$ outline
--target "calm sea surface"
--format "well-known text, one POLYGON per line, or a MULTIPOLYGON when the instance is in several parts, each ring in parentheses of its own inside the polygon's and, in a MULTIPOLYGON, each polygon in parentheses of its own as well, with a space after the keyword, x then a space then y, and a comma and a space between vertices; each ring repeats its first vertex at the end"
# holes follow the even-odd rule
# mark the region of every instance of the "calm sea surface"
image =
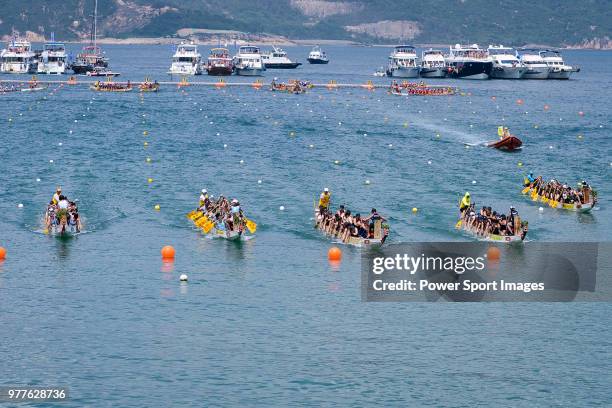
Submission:
MULTIPOLYGON (((530 224, 529 241, 611 241, 612 145, 610 137, 612 52, 566 51, 566 61, 583 69, 569 81, 427 81, 460 86, 466 96, 393 98, 383 91, 315 89, 297 96, 247 88, 189 88, 183 93, 167 85, 157 94, 110 94, 94 93, 84 86, 64 87, 52 92, 0 94, 0 245, 8 249, 8 259, 0 265, 0 384, 69 385, 72 406, 469 406, 585 406, 610 405, 612 338, 611 304, 401 304, 362 304, 360 296, 360 250, 345 247, 342 265, 332 269, 325 257, 331 243, 312 228, 313 200, 323 187, 331 188, 334 207, 342 203, 363 214, 374 206, 391 221, 390 242, 470 240, 453 228, 459 196, 469 190, 476 203, 505 211, 513 204, 530 224), (238 198, 247 214, 260 225, 255 239, 239 243, 208 239, 192 228, 184 215, 195 206, 200 188, 238 198), (599 192, 600 203, 593 213, 581 215, 539 208, 519 195, 522 178, 528 170, 573 184, 585 177, 599 192), (40 218, 57 184, 72 198, 78 198, 87 233, 65 241, 40 233, 40 218), (524 151, 509 155, 483 146, 503 123, 524 140, 524 151), (174 266, 163 266, 158 251, 168 243, 178 250, 174 266), (181 285, 178 276, 188 274, 190 283, 181 285)), ((371 74, 387 60, 389 48, 327 47, 332 62, 326 66, 305 65, 293 71, 268 71, 262 80, 295 78, 343 83, 388 82, 371 74)), ((142 80, 145 76, 164 81, 172 53, 171 46, 104 46, 113 69, 122 73, 121 79, 142 80)), ((305 62, 307 47, 288 47, 289 56, 305 62)), ((215 80, 204 75, 195 81, 215 80)))

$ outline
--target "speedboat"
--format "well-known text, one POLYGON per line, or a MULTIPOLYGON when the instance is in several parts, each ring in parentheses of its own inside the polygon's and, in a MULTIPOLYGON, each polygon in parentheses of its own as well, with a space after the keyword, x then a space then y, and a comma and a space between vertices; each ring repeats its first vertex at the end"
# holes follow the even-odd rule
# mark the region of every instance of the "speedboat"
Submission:
POLYGON ((6 73, 21 74, 36 73, 36 68, 35 54, 31 48, 31 43, 27 40, 14 37, 8 44, 6 49, 3 49, 0 53, 0 73, 6 73))
POLYGON ((446 62, 448 75, 454 78, 471 79, 488 79, 491 75, 493 63, 488 58, 487 52, 481 49, 477 44, 467 45, 456 44, 454 47, 450 47, 448 56, 446 58, 446 62))
POLYGON ((524 79, 547 79, 550 71, 550 68, 540 54, 540 51, 536 49, 521 49, 520 52, 520 60, 524 65, 526 69, 522 77, 524 79))
POLYGON ((253 46, 241 46, 238 52, 234 58, 234 63, 236 74, 243 76, 261 76, 266 69, 262 59, 259 47, 253 46))
POLYGON ((422 52, 420 72, 420 76, 426 78, 443 78, 446 76, 446 72, 445 61, 443 53, 441 50, 435 50, 431 48, 422 52))
POLYGON ((52 37, 51 41, 44 44, 42 52, 38 55, 37 72, 39 74, 55 74, 57 75, 65 73, 67 56, 65 46, 65 44, 61 42, 55 42, 53 36, 52 37))
POLYGON ((493 67, 491 73, 491 78, 502 79, 520 79, 526 70, 525 66, 521 62, 518 58, 516 50, 509 47, 489 45, 488 49, 489 57, 493 64, 493 67))
POLYGON ((182 41, 177 47, 172 59, 172 64, 167 74, 174 75, 202 75, 201 64, 201 56, 198 51, 196 44, 192 42, 188 44, 182 41))
POLYGON ((581 70, 575 67, 569 66, 565 64, 560 52, 555 50, 544 50, 539 53, 544 61, 548 66, 550 70, 548 75, 548 79, 569 79, 572 72, 578 72, 581 70))
POLYGON ((387 76, 391 77, 408 78, 415 78, 419 76, 420 69, 417 62, 417 55, 414 47, 409 45, 400 45, 395 47, 388 59, 387 76))
POLYGON ((273 46, 271 51, 267 54, 262 54, 262 59, 266 69, 292 69, 296 68, 301 65, 301 63, 292 61, 288 58, 286 52, 280 48, 273 46))
POLYGON ((234 68, 232 59, 229 52, 226 48, 212 48, 207 61, 206 68, 208 75, 215 76, 227 76, 232 74, 234 68))
POLYGON ((328 64, 329 60, 325 52, 321 50, 321 49, 318 45, 314 47, 313 48, 309 54, 307 60, 310 64, 328 64))
POLYGON ((488 147, 494 148, 507 151, 511 151, 519 149, 522 145, 522 141, 515 136, 511 135, 502 138, 499 140, 494 141, 487 144, 488 147))

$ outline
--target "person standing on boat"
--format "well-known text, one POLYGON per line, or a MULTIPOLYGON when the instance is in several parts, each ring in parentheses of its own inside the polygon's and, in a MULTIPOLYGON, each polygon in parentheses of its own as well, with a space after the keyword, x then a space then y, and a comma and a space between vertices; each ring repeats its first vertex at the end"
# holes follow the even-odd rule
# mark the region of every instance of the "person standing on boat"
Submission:
POLYGON ((469 192, 466 192, 463 198, 461 199, 459 207, 460 211, 461 215, 462 214, 469 208, 471 203, 470 194, 469 192))
POLYGON ((201 192, 201 194, 199 198, 199 207, 201 207, 205 205, 209 198, 208 199, 208 194, 206 189, 202 189, 201 192))
POLYGON ((59 203, 62 190, 61 186, 57 186, 56 191, 53 195, 52 202, 56 205, 59 203))
POLYGON ((374 235, 375 223, 380 220, 381 222, 385 222, 387 220, 377 212, 376 208, 372 208, 371 212, 369 216, 363 219, 364 224, 365 223, 369 222, 369 234, 372 238, 374 235))
POLYGON ((323 192, 321 193, 318 205, 319 207, 319 212, 322 213, 328 210, 330 201, 331 195, 328 188, 324 188, 323 192))

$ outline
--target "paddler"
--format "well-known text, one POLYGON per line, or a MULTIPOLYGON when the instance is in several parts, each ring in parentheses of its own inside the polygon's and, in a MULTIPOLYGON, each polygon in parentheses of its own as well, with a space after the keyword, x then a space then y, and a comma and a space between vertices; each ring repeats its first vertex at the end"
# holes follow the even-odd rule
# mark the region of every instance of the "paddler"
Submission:
POLYGON ((322 213, 326 211, 329 207, 330 200, 331 194, 326 186, 320 196, 320 197, 318 205, 319 205, 319 212, 322 213))
POLYGON ((461 213, 463 214, 464 211, 470 207, 471 200, 470 197, 470 193, 468 192, 466 192, 462 199, 461 199, 459 207, 461 213))
POLYGON ((208 194, 206 189, 202 189, 201 192, 201 194, 199 198, 199 207, 206 205, 209 199, 208 194))
POLYGON ((533 183, 534 183, 536 179, 535 178, 532 172, 529 172, 527 176, 525 177, 524 181, 524 185, 525 187, 529 186, 533 183))

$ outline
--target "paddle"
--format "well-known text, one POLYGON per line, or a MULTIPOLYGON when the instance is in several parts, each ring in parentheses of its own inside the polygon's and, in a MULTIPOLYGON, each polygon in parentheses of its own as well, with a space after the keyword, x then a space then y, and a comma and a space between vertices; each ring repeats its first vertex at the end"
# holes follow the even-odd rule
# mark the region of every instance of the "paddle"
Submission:
POLYGON ((522 190, 522 194, 526 194, 529 190, 529 189, 532 187, 528 186, 526 187, 522 190))
POLYGON ((455 226, 456 229, 460 229, 462 225, 462 221, 464 220, 460 219, 460 221, 459 219, 455 226))
POLYGON ((255 233, 255 232, 257 228, 257 224, 251 220, 244 218, 245 220, 246 226, 249 231, 251 234, 255 233))
POLYGON ((208 234, 214 226, 216 224, 207 218, 206 221, 201 227, 202 231, 206 234, 208 234))

